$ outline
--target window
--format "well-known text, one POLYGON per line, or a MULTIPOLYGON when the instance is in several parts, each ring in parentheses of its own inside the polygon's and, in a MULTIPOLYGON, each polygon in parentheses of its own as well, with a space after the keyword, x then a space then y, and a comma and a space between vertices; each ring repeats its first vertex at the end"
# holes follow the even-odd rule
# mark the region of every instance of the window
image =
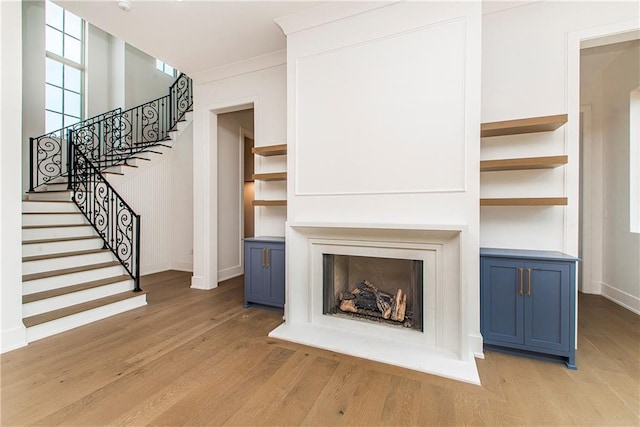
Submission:
POLYGON ((176 69, 167 64, 157 59, 156 60, 156 66, 157 70, 164 72, 164 73, 173 77, 176 77, 176 69))
POLYGON ((629 166, 630 178, 630 231, 636 233, 640 233, 640 87, 630 92, 630 115, 629 119, 630 127, 630 162, 629 166))
POLYGON ((48 133, 76 123, 82 120, 83 114, 84 47, 84 21, 75 15, 52 3, 47 0, 46 4, 45 35, 46 54, 45 89, 45 128, 48 133))

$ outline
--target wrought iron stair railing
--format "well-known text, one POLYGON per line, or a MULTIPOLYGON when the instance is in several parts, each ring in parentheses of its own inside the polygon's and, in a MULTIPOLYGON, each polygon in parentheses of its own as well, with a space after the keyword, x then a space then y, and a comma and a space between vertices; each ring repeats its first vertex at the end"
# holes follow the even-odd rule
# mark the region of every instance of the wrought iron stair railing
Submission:
MULTIPOLYGON (((140 281, 140 215, 133 210, 102 175, 99 170, 77 145, 71 143, 70 148, 70 180, 73 200, 77 206, 101 237, 106 245, 117 257, 134 281, 134 292, 141 292, 140 281)), ((79 131, 72 131, 70 133, 70 141, 74 141, 74 133, 79 131)))
POLYGON ((78 131, 77 143, 83 146, 83 153, 103 169, 125 163, 130 156, 169 139, 169 133, 192 107, 193 101, 192 80, 182 73, 171 86, 168 95, 124 111, 119 108, 36 138, 30 138, 30 174, 29 191, 34 191, 39 187, 67 174, 69 149, 68 138, 69 131, 78 131))
POLYGON ((29 191, 31 192, 43 185, 51 182, 56 178, 67 174, 68 137, 69 131, 85 127, 95 123, 101 123, 107 121, 112 117, 121 114, 121 107, 63 128, 34 138, 30 138, 29 152, 30 154, 30 164, 29 191))
POLYGON ((73 200, 104 241, 105 247, 110 249, 134 280, 134 291, 140 291, 140 216, 130 207, 100 172, 110 167, 125 163, 131 156, 169 139, 169 132, 175 129, 178 123, 191 108, 193 104, 192 80, 182 73, 171 86, 168 95, 124 111, 117 109, 37 138, 30 138, 30 192, 38 187, 66 174, 68 187, 72 192, 73 200))

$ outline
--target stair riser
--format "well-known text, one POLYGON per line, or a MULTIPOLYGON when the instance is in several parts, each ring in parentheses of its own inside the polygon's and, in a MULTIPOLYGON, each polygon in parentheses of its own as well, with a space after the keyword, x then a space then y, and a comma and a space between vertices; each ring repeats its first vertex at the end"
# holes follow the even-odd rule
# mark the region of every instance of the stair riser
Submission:
POLYGON ((120 166, 113 166, 108 168, 103 172, 107 172, 115 174, 122 174, 127 168, 120 166))
POLYGON ((33 244, 26 244, 22 246, 22 255, 23 257, 53 254, 94 249, 99 249, 103 247, 104 243, 101 238, 97 238, 93 239, 56 242, 33 244))
POLYGON ((49 202, 27 201, 23 201, 22 204, 22 213, 43 212, 78 212, 78 208, 74 203, 64 202, 49 202))
POLYGON ((133 280, 125 280, 125 281, 67 294, 39 301, 23 304, 23 317, 28 317, 67 307, 78 304, 128 291, 133 290, 134 284, 133 280))
POLYGON ((67 190, 68 188, 68 182, 63 182, 59 183, 54 183, 45 185, 47 191, 56 191, 67 190))
POLYGON ((121 265, 103 268, 57 276, 23 282, 23 295, 46 291, 63 287, 107 278, 121 275, 127 273, 121 265))
POLYGON ((85 218, 81 213, 77 212, 78 213, 66 214, 22 214, 22 220, 23 226, 38 225, 61 225, 82 224, 86 224, 88 223, 85 218))
POLYGON ((60 193, 56 192, 49 192, 41 191, 43 192, 31 193, 28 194, 28 200, 35 201, 39 200, 58 201, 71 201, 71 192, 64 192, 60 193))
POLYGON ((31 342, 62 332, 99 320, 136 308, 146 305, 146 294, 142 295, 86 311, 49 322, 27 328, 27 341, 31 342))
POLYGON ((80 227, 71 227, 49 228, 23 229, 22 232, 22 237, 23 241, 48 239, 55 238, 78 237, 97 235, 91 226, 82 226, 80 227))
POLYGON ((78 267, 107 262, 116 260, 114 256, 110 251, 107 251, 98 253, 50 259, 24 262, 22 263, 24 275, 69 268, 78 267))

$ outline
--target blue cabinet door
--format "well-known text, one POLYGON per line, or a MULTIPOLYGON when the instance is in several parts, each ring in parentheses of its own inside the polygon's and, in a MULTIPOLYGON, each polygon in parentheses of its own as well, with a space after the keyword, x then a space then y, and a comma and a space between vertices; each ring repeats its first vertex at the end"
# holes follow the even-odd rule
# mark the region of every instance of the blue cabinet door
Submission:
POLYGON ((483 258, 481 265, 481 332, 486 343, 511 343, 524 344, 524 302, 521 294, 524 263, 519 261, 504 259, 483 258))
POLYGON ((530 262, 525 265, 526 271, 525 311, 525 345, 549 350, 568 351, 571 341, 569 337, 574 332, 570 330, 570 315, 573 298, 570 292, 570 265, 557 263, 530 262))
POLYGON ((284 307, 285 291, 285 253, 283 245, 269 245, 268 249, 269 267, 267 271, 269 278, 268 298, 271 303, 280 307, 284 307))
POLYGON ((265 273, 264 262, 264 249, 261 245, 247 244, 245 246, 245 307, 249 301, 256 302, 260 301, 265 297, 266 281, 268 279, 265 273))

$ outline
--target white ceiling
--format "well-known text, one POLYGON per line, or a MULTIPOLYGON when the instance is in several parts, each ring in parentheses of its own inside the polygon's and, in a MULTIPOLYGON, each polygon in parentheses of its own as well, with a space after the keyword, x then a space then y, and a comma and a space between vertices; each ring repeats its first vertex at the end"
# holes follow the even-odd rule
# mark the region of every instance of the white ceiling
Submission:
POLYGON ((280 28, 273 19, 322 4, 322 2, 304 1, 180 1, 172 0, 158 1, 130 0, 131 8, 128 12, 119 9, 117 1, 87 1, 53 0, 59 5, 105 31, 185 72, 191 74, 273 52, 286 48, 286 39, 280 28))

